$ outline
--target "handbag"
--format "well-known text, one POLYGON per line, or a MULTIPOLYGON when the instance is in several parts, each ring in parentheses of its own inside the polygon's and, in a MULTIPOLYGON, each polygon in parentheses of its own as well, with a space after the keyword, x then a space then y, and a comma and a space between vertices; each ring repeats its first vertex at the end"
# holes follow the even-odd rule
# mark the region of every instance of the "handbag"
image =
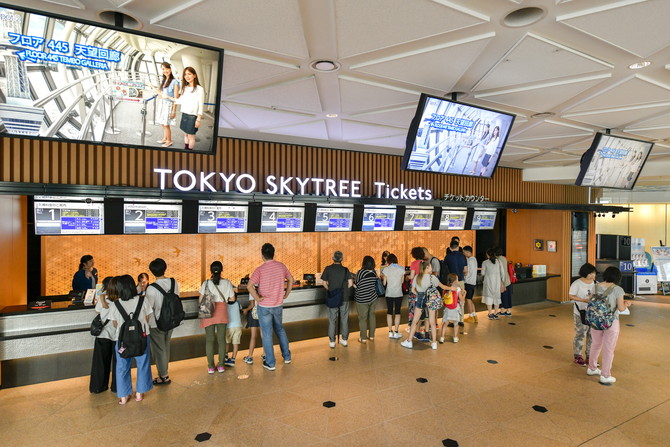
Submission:
POLYGON ((327 292, 326 305, 330 308, 335 308, 339 307, 342 303, 343 299, 343 288, 336 288, 338 289, 328 290, 327 292))
POLYGON ((110 319, 106 319, 104 323, 102 322, 100 314, 98 314, 93 320, 91 323, 90 327, 90 331, 91 335, 95 336, 99 336, 102 332, 103 328, 106 326, 110 319))
POLYGON ((251 316, 252 318, 257 320, 259 319, 258 314, 258 307, 257 303, 254 303, 254 307, 251 310, 251 316))
MULTIPOLYGON (((204 319, 211 318, 214 312, 214 308, 215 306, 214 302, 214 298, 209 289, 207 284, 203 297, 199 304, 198 315, 198 319, 204 319)), ((210 281, 208 279, 207 283, 210 281)))
POLYGON ((575 306, 578 311, 579 312, 582 325, 587 325, 589 324, 587 320, 586 313, 586 309, 580 309, 575 302, 575 306))
POLYGON ((376 280, 375 287, 376 292, 378 296, 384 296, 385 294, 385 287, 382 279, 378 277, 376 280))

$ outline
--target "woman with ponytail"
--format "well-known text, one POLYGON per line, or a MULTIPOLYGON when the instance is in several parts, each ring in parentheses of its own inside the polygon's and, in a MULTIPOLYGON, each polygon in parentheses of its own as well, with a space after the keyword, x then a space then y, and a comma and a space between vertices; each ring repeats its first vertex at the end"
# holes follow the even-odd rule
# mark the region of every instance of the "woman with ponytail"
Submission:
POLYGON ((200 319, 200 327, 205 329, 206 337, 206 354, 208 362, 208 373, 212 375, 215 371, 224 372, 224 364, 227 351, 226 346, 226 327, 229 319, 228 316, 227 303, 235 303, 235 296, 232 284, 229 280, 221 278, 221 274, 223 269, 222 263, 218 261, 214 261, 210 266, 211 278, 206 281, 201 285, 199 302, 204 298, 205 294, 210 294, 213 298, 215 305, 214 311, 210 318, 200 319), (215 370, 214 353, 214 345, 216 340, 218 343, 218 363, 215 370))

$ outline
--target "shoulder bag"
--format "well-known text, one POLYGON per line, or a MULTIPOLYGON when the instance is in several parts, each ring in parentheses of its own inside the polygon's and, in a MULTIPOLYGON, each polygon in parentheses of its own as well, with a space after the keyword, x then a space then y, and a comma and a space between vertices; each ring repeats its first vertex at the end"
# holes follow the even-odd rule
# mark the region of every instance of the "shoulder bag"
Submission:
POLYGON ((211 318, 213 314, 215 305, 214 302, 214 298, 208 286, 209 280, 207 280, 204 294, 199 304, 198 317, 200 319, 204 319, 211 318))

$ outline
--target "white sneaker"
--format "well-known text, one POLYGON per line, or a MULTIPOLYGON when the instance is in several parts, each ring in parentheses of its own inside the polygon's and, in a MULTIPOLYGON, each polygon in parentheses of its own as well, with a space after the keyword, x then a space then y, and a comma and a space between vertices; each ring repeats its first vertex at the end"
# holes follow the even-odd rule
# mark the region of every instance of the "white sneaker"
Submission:
POLYGON ((587 368, 587 372, 586 370, 587 375, 592 376, 596 375, 600 375, 601 374, 601 370, 597 368, 594 370, 587 368))
POLYGON ((413 348, 413 342, 407 339, 408 340, 405 340, 400 343, 401 345, 402 346, 406 348, 411 349, 413 348))
POLYGON ((394 334, 394 339, 398 339, 402 338, 402 335, 398 332, 396 331, 394 334))
POLYGON ((395 338, 394 333, 391 331, 389 331, 388 336, 388 338, 392 339, 395 338))
POLYGON ((605 384, 611 384, 616 382, 616 378, 612 376, 606 377, 605 377, 601 375, 599 381, 600 383, 605 384))
POLYGON ((459 342, 459 338, 457 337, 453 337, 453 343, 457 343, 459 342))
POLYGON ((433 350, 437 350, 437 346, 438 347, 436 342, 432 342, 431 345, 431 349, 433 350))
POLYGON ((439 343, 444 343, 445 339, 444 337, 441 337, 438 339, 439 343))
POLYGON ((330 342, 329 343, 329 347, 331 348, 335 348, 336 344, 336 342, 332 341, 330 342))
POLYGON ((341 345, 345 347, 349 346, 348 345, 348 341, 343 339, 341 339, 340 342, 341 345))

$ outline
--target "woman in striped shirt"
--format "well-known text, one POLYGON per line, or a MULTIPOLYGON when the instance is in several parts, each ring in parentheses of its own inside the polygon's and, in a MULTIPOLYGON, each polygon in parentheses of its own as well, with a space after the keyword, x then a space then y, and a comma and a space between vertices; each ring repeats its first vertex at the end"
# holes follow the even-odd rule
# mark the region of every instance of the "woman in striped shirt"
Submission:
POLYGON ((374 336, 376 325, 376 320, 374 310, 375 302, 377 298, 376 287, 376 282, 378 278, 375 268, 375 262, 373 256, 365 256, 362 263, 362 267, 355 276, 354 281, 354 299, 356 303, 359 321, 360 335, 359 342, 366 344, 368 337, 370 341, 374 341, 374 336))

